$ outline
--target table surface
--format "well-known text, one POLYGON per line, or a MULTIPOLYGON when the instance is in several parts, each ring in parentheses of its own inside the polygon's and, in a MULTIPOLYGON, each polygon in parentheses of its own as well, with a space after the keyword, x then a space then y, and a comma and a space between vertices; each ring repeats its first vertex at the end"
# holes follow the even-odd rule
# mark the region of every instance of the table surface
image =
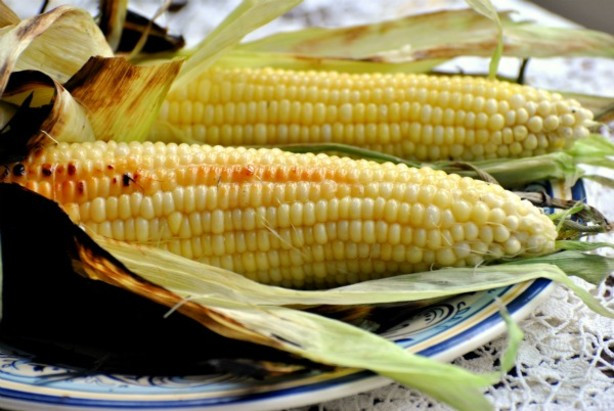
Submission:
MULTIPOLYGON (((518 356, 515 370, 504 377, 501 383, 487 389, 486 394, 497 409, 576 409, 609 410, 614 402, 614 323, 591 312, 574 295, 557 285, 552 295, 524 320, 520 324, 525 334, 518 356)), ((388 0, 384 1, 322 0, 306 0, 289 18, 280 19, 259 31, 255 36, 312 24, 332 26, 355 24, 448 7, 466 7, 463 0, 388 0)), ((528 66, 526 79, 529 84, 546 88, 614 96, 614 60, 583 58, 557 58, 544 60, 532 60, 528 66)), ((296 409, 296 411, 319 410, 397 410, 420 409, 439 410, 448 408, 398 384, 392 383, 382 388, 336 400, 296 409)), ((215 26, 238 1, 191 0, 183 12, 166 21, 170 26, 180 27, 190 42, 201 37, 215 26)), ((499 338, 453 361, 458 365, 476 372, 488 372, 497 370, 497 359, 505 344, 505 338, 499 338)), ((501 9, 518 10, 519 16, 551 25, 567 25, 571 23, 522 0, 495 1, 494 4, 501 9)), ((614 191, 588 182, 587 187, 588 201, 604 212, 609 219, 614 220, 614 191)), ((460 67, 466 70, 485 70, 488 62, 484 59, 469 59, 463 58, 446 65, 453 70, 460 67)), ((614 275, 593 293, 614 310, 614 275)), ((133 0, 134 4, 151 14, 162 1, 144 0, 133 0)), ((512 75, 517 72, 519 64, 516 59, 504 59, 501 68, 503 73, 512 75)), ((614 241, 614 236, 601 235, 596 239, 614 241)), ((602 132, 614 139, 613 133, 604 127, 602 132)), ((14 5, 24 7, 23 2, 8 1, 14 5)))

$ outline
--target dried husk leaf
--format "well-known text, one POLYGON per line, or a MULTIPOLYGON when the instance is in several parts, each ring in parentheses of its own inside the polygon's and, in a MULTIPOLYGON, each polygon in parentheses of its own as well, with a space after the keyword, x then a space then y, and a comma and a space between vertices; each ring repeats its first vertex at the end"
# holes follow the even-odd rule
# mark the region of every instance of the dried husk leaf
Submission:
POLYGON ((99 25, 108 43, 113 50, 117 50, 118 46, 120 42, 128 8, 128 0, 101 0, 99 25))
MULTIPOLYGON (((28 70, 12 74, 3 96, 3 100, 25 111, 43 106, 49 106, 49 111, 40 124, 34 125, 30 124, 29 128, 35 126, 36 130, 33 136, 24 135, 23 138, 30 138, 37 141, 52 143, 56 141, 75 142, 94 141, 95 137, 86 112, 83 108, 63 86, 42 72, 28 70), (30 104, 26 107, 21 107, 28 96, 32 96, 30 104)), ((31 121, 35 121, 33 116, 31 121)))
POLYGON ((0 28, 10 25, 14 25, 20 23, 20 18, 3 2, 5 1, 0 0, 0 28))
POLYGON ((96 138, 100 140, 135 141, 144 140, 172 83, 180 69, 181 61, 177 60, 137 66, 120 57, 110 58, 92 57, 75 76, 66 83, 66 88, 71 94, 86 110, 96 138))
MULTIPOLYGON (((410 16, 379 23, 339 28, 311 28, 273 35, 240 45, 239 50, 287 54, 293 56, 307 56, 311 57, 399 63, 419 60, 448 59, 460 56, 490 56, 497 47, 499 31, 490 19, 466 8, 465 10, 448 10, 410 16)), ((608 34, 584 29, 556 28, 544 27, 532 23, 512 21, 510 12, 503 12, 498 15, 505 34, 503 41, 503 55, 521 57, 588 56, 610 57, 614 55, 614 37, 608 34)))
POLYGON ((503 25, 496 9, 489 0, 465 0, 468 5, 474 10, 480 14, 486 17, 494 23, 497 31, 496 36, 496 45, 491 56, 489 66, 489 78, 493 80, 496 76, 498 70, 498 66, 502 56, 503 50, 503 25))
POLYGON ((338 28, 330 28, 312 27, 300 30, 276 34, 240 45, 239 50, 256 51, 274 53, 287 53, 292 55, 383 62, 398 62, 424 59, 431 48, 449 47, 450 52, 447 56, 442 53, 436 58, 446 58, 457 55, 453 50, 463 47, 467 47, 466 43, 479 44, 486 38, 490 39, 494 34, 492 21, 468 9, 467 10, 441 11, 417 15, 412 15, 392 20, 377 23, 338 28))
POLYGON ((273 53, 262 51, 253 51, 240 49, 233 49, 216 61, 215 66, 222 67, 249 67, 253 68, 270 67, 295 70, 339 71, 353 73, 422 73, 427 72, 446 61, 446 59, 428 59, 412 61, 405 61, 392 64, 386 62, 364 61, 359 59, 309 56, 287 53, 273 53))
POLYGON ((143 54, 169 52, 179 50, 185 46, 185 39, 180 35, 175 35, 169 34, 167 29, 155 23, 150 19, 144 17, 130 10, 128 10, 122 33, 121 39, 116 51, 117 53, 125 52, 134 55, 138 45, 138 52, 143 54), (141 44, 143 39, 145 44, 141 44))
POLYGON ((32 69, 41 71, 62 84, 76 73, 89 58, 95 55, 109 57, 113 54, 102 34, 91 17, 86 11, 66 6, 62 6, 53 10, 22 21, 14 25, 6 26, 0 30, 0 95, 2 94, 11 73, 15 71, 32 69))

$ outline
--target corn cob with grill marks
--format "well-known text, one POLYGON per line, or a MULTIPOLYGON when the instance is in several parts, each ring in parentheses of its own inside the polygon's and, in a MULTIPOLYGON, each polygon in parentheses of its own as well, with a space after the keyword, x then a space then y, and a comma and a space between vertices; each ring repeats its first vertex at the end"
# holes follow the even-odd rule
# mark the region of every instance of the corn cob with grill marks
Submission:
POLYGON ((316 288, 339 285, 404 272, 415 272, 443 266, 474 266, 484 261, 505 256, 540 254, 553 250, 556 230, 552 222, 539 209, 499 186, 426 168, 416 169, 403 165, 383 164, 324 155, 294 154, 274 149, 231 148, 153 143, 98 143, 61 144, 35 152, 24 162, 11 165, 3 177, 3 182, 16 182, 60 203, 73 220, 104 236, 161 247, 183 256, 238 272, 261 282, 291 287, 316 288))
MULTIPOLYGON (((300 72, 268 68, 260 69, 239 68, 235 69, 215 68, 204 72, 194 83, 172 91, 162 106, 159 119, 172 125, 184 136, 195 141, 213 145, 268 145, 333 142, 355 145, 405 158, 423 161, 452 160, 477 160, 495 158, 533 156, 568 147, 574 140, 587 135, 592 113, 573 100, 526 86, 474 77, 403 74, 354 74, 331 72, 300 72)), ((167 128, 153 128, 150 140, 168 140, 167 128)))

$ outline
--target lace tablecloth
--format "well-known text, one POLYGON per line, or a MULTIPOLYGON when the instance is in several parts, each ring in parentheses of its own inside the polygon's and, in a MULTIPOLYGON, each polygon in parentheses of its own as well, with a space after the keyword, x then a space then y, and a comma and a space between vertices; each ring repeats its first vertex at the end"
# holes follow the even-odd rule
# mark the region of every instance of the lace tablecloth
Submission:
MULTIPOLYGON (((515 367, 498 385, 488 388, 486 394, 497 409, 512 409, 532 410, 577 408, 595 410, 614 409, 614 323, 595 314, 584 306, 582 302, 565 289, 557 285, 549 298, 520 323, 525 335, 515 367)), ((305 0, 304 4, 285 17, 260 30, 256 35, 313 24, 332 26, 368 22, 401 15, 447 7, 465 7, 463 0, 389 0, 383 1, 323 0, 305 0)), ((530 61, 526 79, 529 84, 548 88, 614 96, 614 60, 581 58, 573 59, 556 59, 530 61)), ((314 410, 370 410, 448 409, 415 392, 397 384, 390 384, 382 388, 340 399, 297 409, 301 411, 314 410)), ((166 23, 179 28, 190 39, 199 39, 220 21, 231 8, 238 4, 238 0, 191 0, 183 11, 167 19, 166 23)), ((505 338, 501 337, 455 360, 455 364, 477 372, 489 372, 497 369, 498 358, 505 344, 505 338)), ((570 24, 526 2, 519 0, 493 1, 500 8, 518 10, 520 16, 552 25, 570 24)), ((587 189, 589 202, 603 211, 609 219, 614 220, 614 191, 588 182, 587 189)), ((614 275, 605 283, 593 292, 614 310, 614 275)), ((484 59, 461 59, 447 66, 452 69, 485 70, 487 63, 484 59)), ((151 0, 135 0, 134 3, 150 14, 163 2, 151 0)), ((504 73, 514 75, 519 67, 518 60, 504 59, 501 67, 504 73)), ((614 241, 614 236, 599 236, 599 240, 614 241)))

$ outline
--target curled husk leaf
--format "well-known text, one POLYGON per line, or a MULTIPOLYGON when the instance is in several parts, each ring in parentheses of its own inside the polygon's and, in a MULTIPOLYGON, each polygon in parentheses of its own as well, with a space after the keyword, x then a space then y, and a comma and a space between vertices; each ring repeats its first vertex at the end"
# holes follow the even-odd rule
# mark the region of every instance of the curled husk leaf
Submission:
MULTIPOLYGON (((14 71, 35 69, 43 72, 59 83, 63 83, 79 70, 84 63, 92 56, 102 56, 109 57, 113 54, 104 37, 87 11, 67 6, 61 6, 50 11, 21 21, 6 25, 0 29, 0 96, 7 84, 10 74, 14 71)), ((3 4, 1 21, 7 23, 15 20, 3 4)))

